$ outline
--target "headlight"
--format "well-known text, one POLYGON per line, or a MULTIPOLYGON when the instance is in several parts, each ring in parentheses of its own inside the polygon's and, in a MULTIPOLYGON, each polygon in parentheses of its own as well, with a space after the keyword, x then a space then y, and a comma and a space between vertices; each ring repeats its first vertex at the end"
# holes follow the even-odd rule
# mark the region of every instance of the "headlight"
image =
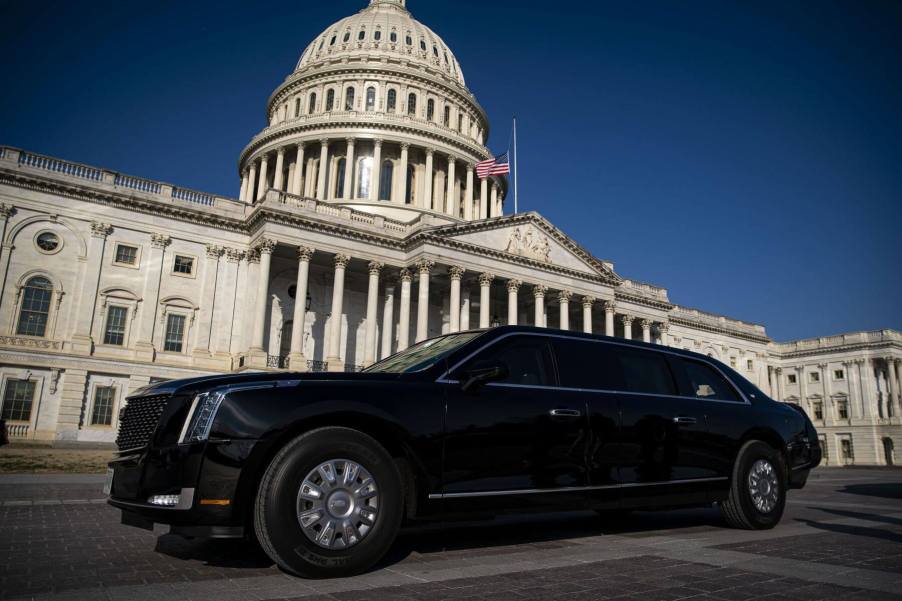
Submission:
POLYGON ((179 444, 187 444, 207 440, 216 414, 225 396, 224 392, 207 392, 195 396, 179 438, 179 444))

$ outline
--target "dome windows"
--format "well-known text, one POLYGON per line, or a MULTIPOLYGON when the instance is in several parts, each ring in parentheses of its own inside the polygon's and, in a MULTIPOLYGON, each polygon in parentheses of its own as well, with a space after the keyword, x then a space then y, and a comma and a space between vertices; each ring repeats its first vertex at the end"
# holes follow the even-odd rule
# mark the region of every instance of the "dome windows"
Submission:
POLYGON ((348 87, 346 91, 345 100, 345 111, 351 111, 355 110, 355 89, 352 87, 348 87))
POLYGON ((371 112, 375 109, 376 91, 375 87, 368 87, 366 93, 366 111, 371 112))
POLYGON ((397 33, 396 31, 391 31, 390 34, 390 42, 392 43, 396 43, 398 38, 397 33))
POLYGON ((377 29, 374 34, 374 40, 376 41, 380 41, 382 37, 382 33, 380 29, 377 29))
POLYGON ((350 31, 346 31, 343 37, 343 43, 347 43, 350 41, 351 33, 350 31))
POLYGON ((330 41, 330 46, 334 46, 337 40, 337 35, 333 35, 330 41))
POLYGON ((450 106, 445 106, 444 108, 443 123, 445 127, 450 127, 450 121, 451 113, 450 106))
POLYGON ((435 102, 433 99, 429 99, 427 103, 427 108, 426 117, 428 121, 434 121, 435 106, 435 102))
POLYGON ((420 41, 420 48, 424 53, 427 49, 427 46, 425 40, 426 39, 421 38, 420 41))
POLYGON ((436 58, 440 57, 439 56, 438 46, 433 45, 433 53, 436 58))
POLYGON ((312 114, 315 112, 316 108, 317 96, 315 92, 310 94, 308 109, 308 114, 312 114))
POLYGON ((387 112, 392 113, 396 113, 397 99, 397 93, 395 89, 389 89, 387 95, 387 102, 386 104, 387 108, 387 112))
POLYGON ((385 160, 382 164, 380 173, 379 200, 382 201, 390 201, 392 193, 394 164, 389 160, 385 160))
POLYGON ((346 159, 342 158, 337 161, 335 188, 335 198, 344 198, 345 191, 344 188, 344 182, 346 175, 346 159))
POLYGON ((408 33, 405 40, 407 46, 411 46, 413 45, 413 41, 411 36, 409 32, 408 33))
POLYGON ((295 119, 301 115, 301 98, 299 97, 295 99, 294 115, 295 119))
POLYGON ((362 28, 358 34, 358 40, 361 41, 365 40, 366 34, 366 30, 362 28))
POLYGON ((359 159, 358 163, 358 180, 357 197, 363 199, 369 198, 369 192, 372 180, 373 161, 372 157, 367 157, 359 159))
POLYGON ((325 39, 323 39, 319 45, 318 50, 318 51, 322 51, 325 43, 325 39))
POLYGON ((335 98, 335 90, 330 88, 327 92, 326 101, 326 112, 334 110, 335 98))
POLYGON ((417 106, 417 98, 415 93, 410 93, 408 97, 408 116, 416 116, 417 106))

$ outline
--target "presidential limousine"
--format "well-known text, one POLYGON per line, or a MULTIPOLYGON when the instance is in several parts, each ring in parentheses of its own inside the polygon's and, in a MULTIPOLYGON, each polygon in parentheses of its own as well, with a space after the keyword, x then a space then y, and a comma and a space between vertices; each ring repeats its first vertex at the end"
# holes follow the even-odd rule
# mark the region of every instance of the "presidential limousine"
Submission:
POLYGON ((404 522, 498 515, 503 512, 592 509, 602 512, 719 504, 727 524, 735 528, 767 529, 781 521, 788 490, 802 487, 821 457, 816 430, 800 407, 775 402, 727 366, 703 355, 644 343, 563 331, 512 326, 447 335, 422 342, 359 373, 274 373, 227 375, 161 383, 145 388, 131 397, 121 415, 117 458, 111 463, 107 484, 110 504, 122 510, 123 523, 146 528, 167 523, 175 533, 191 537, 251 537, 285 571, 308 577, 347 575, 368 569, 386 553, 404 522))

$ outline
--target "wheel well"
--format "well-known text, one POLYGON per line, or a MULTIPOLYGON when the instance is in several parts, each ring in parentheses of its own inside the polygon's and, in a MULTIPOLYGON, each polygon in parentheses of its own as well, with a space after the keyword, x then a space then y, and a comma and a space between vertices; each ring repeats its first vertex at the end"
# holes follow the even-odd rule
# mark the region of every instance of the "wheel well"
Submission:
POLYGON ((788 470, 789 464, 786 446, 779 434, 772 430, 766 429, 755 429, 745 434, 737 447, 737 452, 749 441, 757 440, 766 443, 779 453, 784 461, 784 467, 788 470))

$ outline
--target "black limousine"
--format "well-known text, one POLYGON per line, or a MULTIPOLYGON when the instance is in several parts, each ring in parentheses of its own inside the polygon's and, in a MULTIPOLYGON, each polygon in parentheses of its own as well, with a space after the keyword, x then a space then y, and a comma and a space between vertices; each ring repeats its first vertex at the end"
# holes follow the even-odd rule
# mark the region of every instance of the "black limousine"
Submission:
POLYGON ((690 352, 619 339, 529 327, 504 327, 459 333, 427 340, 355 374, 273 373, 214 376, 151 385, 130 398, 121 415, 117 459, 111 463, 107 484, 110 504, 122 510, 123 523, 150 529, 158 522, 187 537, 251 537, 284 570, 311 578, 358 573, 376 563, 392 544, 403 522, 493 515, 514 511, 593 509, 601 512, 718 504, 729 526, 748 529, 770 529, 781 520, 788 489, 801 488, 822 457, 815 428, 799 407, 773 401, 733 370, 713 359, 690 352))

